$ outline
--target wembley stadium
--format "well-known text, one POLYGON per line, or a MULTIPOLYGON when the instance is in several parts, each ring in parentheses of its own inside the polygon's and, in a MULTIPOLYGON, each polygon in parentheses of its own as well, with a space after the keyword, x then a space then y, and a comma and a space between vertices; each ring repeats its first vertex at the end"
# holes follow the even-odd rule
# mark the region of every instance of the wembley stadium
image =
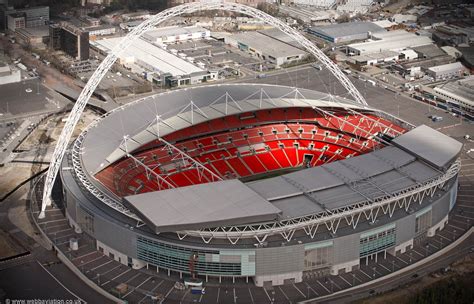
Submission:
POLYGON ((347 99, 315 91, 284 86, 252 84, 220 84, 170 91, 141 99, 111 111, 88 127, 70 146, 61 164, 60 179, 55 186, 61 193, 69 223, 78 232, 83 232, 94 238, 98 250, 120 262, 136 269, 145 268, 173 275, 196 275, 203 279, 238 278, 252 281, 258 286, 300 282, 309 275, 321 276, 351 271, 369 259, 402 253, 419 239, 432 236, 445 225, 456 200, 460 162, 461 143, 427 126, 416 127, 392 115, 347 99))

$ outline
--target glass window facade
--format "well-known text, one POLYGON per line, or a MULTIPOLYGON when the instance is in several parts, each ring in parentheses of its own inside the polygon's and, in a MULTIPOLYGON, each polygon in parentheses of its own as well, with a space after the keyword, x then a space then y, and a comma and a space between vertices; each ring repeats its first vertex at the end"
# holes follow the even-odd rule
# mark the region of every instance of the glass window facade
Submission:
POLYGON ((327 267, 333 264, 333 241, 329 241, 325 242, 310 244, 305 246, 304 271, 317 269, 327 267))
POLYGON ((207 274, 209 275, 238 276, 242 275, 241 256, 231 256, 226 258, 221 261, 219 251, 195 249, 182 247, 158 242, 138 235, 137 242, 137 257, 141 260, 159 267, 176 271, 180 271, 189 273, 190 260, 191 254, 198 254, 198 259, 195 263, 195 271, 199 274, 203 275, 207 274))
POLYGON ((363 233, 360 238, 360 257, 368 256, 389 248, 396 245, 396 229, 394 224, 390 224, 377 229, 363 233))
POLYGON ((432 208, 431 206, 422 210, 416 214, 415 232, 417 236, 418 235, 425 233, 431 226, 432 220, 432 208))

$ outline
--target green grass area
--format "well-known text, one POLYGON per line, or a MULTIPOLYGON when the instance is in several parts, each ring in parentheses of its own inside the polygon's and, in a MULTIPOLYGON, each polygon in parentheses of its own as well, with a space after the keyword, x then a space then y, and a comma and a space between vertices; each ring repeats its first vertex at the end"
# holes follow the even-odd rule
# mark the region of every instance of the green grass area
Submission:
POLYGON ((412 304, 430 304, 434 303, 451 304, 470 304, 474 303, 474 273, 470 273, 466 275, 458 275, 433 284, 408 299, 407 303, 412 304))

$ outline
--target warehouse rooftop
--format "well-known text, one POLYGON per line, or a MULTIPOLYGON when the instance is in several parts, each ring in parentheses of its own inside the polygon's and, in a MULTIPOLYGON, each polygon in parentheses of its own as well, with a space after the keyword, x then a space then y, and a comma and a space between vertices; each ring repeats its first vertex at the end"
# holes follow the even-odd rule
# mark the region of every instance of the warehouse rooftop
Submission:
POLYGON ((386 30, 378 25, 371 22, 364 22, 360 21, 358 22, 351 22, 335 24, 323 26, 313 27, 309 29, 312 31, 323 33, 327 36, 334 37, 338 37, 354 35, 363 33, 372 32, 382 32, 386 30))

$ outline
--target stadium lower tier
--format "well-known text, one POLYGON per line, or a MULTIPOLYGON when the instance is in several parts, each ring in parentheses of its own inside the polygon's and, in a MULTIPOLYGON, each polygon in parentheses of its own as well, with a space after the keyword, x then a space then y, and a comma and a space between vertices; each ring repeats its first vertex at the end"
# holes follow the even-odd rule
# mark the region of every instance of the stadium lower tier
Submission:
MULTIPOLYGON (((440 187, 433 188, 429 195, 415 195, 408 208, 404 205, 394 205, 394 210, 386 213, 381 210, 376 221, 369 221, 363 213, 354 210, 354 218, 359 218, 356 225, 345 220, 341 220, 336 232, 330 231, 324 223, 320 224, 316 232, 309 236, 304 229, 296 230, 290 242, 282 241, 280 234, 268 236, 263 244, 259 244, 254 238, 242 239, 234 244, 222 239, 214 239, 207 243, 202 238, 189 236, 182 238, 179 234, 170 232, 155 234, 146 225, 138 227, 132 219, 112 210, 92 196, 80 185, 72 170, 61 170, 61 199, 65 202, 68 221, 79 232, 86 233, 96 240, 97 249, 123 264, 137 269, 146 267, 150 270, 164 272, 170 275, 180 275, 189 276, 191 256, 197 255, 194 268, 198 276, 204 279, 215 277, 247 278, 254 281, 257 286, 278 285, 290 282, 301 282, 307 274, 313 276, 350 272, 366 259, 380 253, 395 255, 403 252, 418 240, 431 237, 447 223, 448 214, 455 204, 458 186, 457 175, 451 178, 440 187)), ((71 167, 70 157, 65 157, 62 168, 71 167)))

